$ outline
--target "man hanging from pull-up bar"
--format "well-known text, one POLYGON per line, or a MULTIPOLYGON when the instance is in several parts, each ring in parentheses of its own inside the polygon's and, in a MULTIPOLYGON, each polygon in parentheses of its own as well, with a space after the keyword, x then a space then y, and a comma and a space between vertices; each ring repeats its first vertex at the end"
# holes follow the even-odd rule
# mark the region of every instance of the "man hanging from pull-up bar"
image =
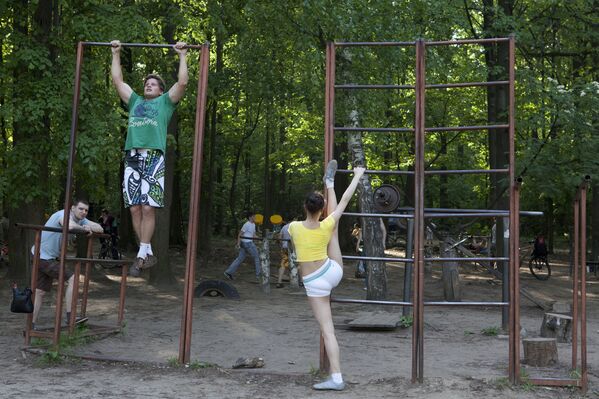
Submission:
POLYGON ((116 40, 112 42, 112 58, 111 75, 118 94, 129 110, 128 130, 125 145, 125 169, 123 181, 123 193, 125 206, 130 208, 133 226, 140 243, 140 247, 135 261, 129 269, 130 276, 139 276, 142 268, 148 268, 158 263, 151 247, 151 240, 155 227, 155 208, 164 207, 164 186, 167 127, 177 104, 183 97, 188 80, 188 73, 186 59, 186 43, 180 42, 175 44, 174 49, 179 55, 178 81, 164 94, 165 84, 158 74, 149 74, 144 80, 144 88, 143 97, 138 95, 123 79, 120 58, 121 42, 116 40))

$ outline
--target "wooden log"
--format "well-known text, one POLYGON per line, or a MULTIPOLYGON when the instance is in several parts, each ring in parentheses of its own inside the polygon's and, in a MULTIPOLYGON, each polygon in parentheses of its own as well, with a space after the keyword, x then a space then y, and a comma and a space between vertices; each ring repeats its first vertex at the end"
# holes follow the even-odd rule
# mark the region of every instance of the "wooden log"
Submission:
POLYGON ((299 290, 299 275, 297 265, 296 254, 290 243, 288 248, 289 260, 289 265, 290 287, 291 290, 299 290))
POLYGON ((527 338, 522 340, 524 352, 524 363, 536 367, 544 367, 557 364, 558 360, 557 346, 555 338, 527 338))
POLYGON ((567 343, 571 342, 572 336, 572 317, 568 315, 556 313, 551 313, 547 312, 544 316, 540 331, 541 337, 554 338, 561 343, 567 343))
MULTIPOLYGON (((444 289, 445 301, 456 302, 461 301, 461 297, 459 273, 459 263, 454 261, 444 262, 442 268, 442 277, 444 289)), ((455 249, 450 247, 451 248, 443 250, 444 257, 456 257, 456 253, 455 249)))
POLYGON ((262 290, 264 294, 270 294, 270 286, 269 282, 270 272, 270 254, 269 241, 270 235, 269 230, 265 230, 264 236, 265 238, 263 241, 262 250, 259 255, 260 255, 260 260, 261 270, 259 282, 262 290))

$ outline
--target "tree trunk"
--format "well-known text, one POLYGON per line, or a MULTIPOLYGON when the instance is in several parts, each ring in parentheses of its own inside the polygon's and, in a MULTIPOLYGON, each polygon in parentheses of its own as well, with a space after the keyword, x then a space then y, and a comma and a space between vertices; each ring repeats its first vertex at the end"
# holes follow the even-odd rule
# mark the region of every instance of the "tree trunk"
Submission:
MULTIPOLYGON (((164 207, 156 210, 156 226, 152 240, 152 246, 154 254, 158 259, 158 263, 151 269, 149 281, 153 284, 158 285, 172 285, 176 284, 176 280, 173 274, 173 268, 170 263, 169 248, 171 213, 171 208, 173 200, 173 191, 175 171, 177 160, 177 155, 176 148, 172 145, 167 145, 165 160, 165 168, 164 207)), ((178 136, 178 113, 175 109, 167 129, 167 133, 176 137, 178 136)), ((167 23, 164 28, 164 39, 170 43, 174 41, 174 35, 175 27, 172 23, 167 23)), ((172 64, 172 71, 171 75, 176 82, 179 62, 178 61, 172 64)))

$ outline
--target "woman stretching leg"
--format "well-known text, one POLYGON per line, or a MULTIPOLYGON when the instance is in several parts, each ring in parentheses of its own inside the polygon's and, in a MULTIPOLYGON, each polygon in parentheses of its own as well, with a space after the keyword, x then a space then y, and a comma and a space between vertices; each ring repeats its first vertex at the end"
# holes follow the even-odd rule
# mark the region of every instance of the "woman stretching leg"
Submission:
POLYGON ((322 383, 314 385, 315 390, 342 390, 345 386, 341 373, 339 357, 339 347, 335 336, 330 304, 330 291, 337 286, 342 276, 342 258, 338 240, 337 227, 339 220, 355 191, 360 178, 364 173, 365 169, 361 167, 354 168, 354 177, 337 205, 334 189, 334 177, 338 163, 334 160, 328 164, 324 180, 327 188, 328 200, 327 208, 328 216, 321 223, 319 220, 325 205, 324 197, 320 193, 314 192, 308 195, 304 203, 307 218, 303 221, 291 223, 289 229, 293 244, 295 248, 308 299, 316 319, 319 324, 330 366, 331 377, 322 383))

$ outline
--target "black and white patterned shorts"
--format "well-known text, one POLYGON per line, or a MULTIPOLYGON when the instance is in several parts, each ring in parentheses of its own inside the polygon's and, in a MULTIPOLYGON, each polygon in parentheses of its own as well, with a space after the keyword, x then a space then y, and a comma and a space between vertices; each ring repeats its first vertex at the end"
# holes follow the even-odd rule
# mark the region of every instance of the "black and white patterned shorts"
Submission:
POLYGON ((125 152, 123 188, 123 194, 125 206, 128 207, 135 205, 148 205, 154 207, 160 208, 164 206, 164 192, 165 160, 161 150, 150 149, 148 150, 129 150, 125 152))

